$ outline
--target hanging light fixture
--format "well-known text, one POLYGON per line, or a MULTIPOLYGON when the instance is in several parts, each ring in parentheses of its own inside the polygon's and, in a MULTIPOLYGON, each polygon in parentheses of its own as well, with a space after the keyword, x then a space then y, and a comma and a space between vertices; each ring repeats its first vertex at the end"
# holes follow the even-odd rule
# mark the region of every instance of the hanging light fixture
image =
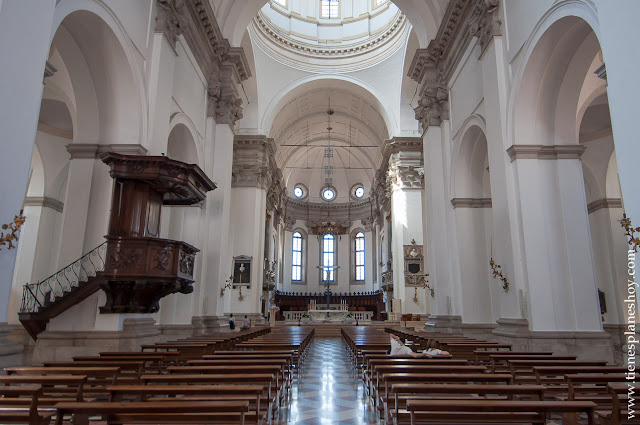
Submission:
MULTIPOLYGON (((323 168, 325 176, 325 184, 321 192, 322 199, 328 202, 332 201, 336 198, 336 193, 333 187, 333 172, 334 168, 330 161, 334 155, 334 150, 331 146, 331 117, 334 112, 331 108, 330 98, 327 112, 328 118, 328 129, 327 147, 325 148, 324 157, 326 160, 326 164, 323 168)), ((322 236, 327 234, 336 235, 340 235, 348 233, 348 227, 340 225, 335 221, 331 219, 330 212, 330 208, 328 208, 326 220, 315 226, 311 226, 311 230, 312 234, 322 236)))

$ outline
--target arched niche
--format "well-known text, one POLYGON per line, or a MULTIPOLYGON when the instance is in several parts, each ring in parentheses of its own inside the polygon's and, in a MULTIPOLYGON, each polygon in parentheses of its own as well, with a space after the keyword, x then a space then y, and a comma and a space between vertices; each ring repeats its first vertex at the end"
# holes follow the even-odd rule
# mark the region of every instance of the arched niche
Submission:
POLYGON ((191 131, 184 123, 177 123, 171 130, 168 137, 167 150, 167 156, 173 159, 187 163, 201 165, 199 160, 198 149, 195 140, 191 131))

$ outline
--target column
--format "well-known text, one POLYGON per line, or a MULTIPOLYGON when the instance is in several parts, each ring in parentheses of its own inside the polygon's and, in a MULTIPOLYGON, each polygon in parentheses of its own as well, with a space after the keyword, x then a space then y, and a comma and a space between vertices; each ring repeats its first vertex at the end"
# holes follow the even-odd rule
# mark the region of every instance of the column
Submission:
POLYGON ((391 185, 391 231, 393 236, 391 249, 393 260, 393 274, 394 286, 393 297, 402 300, 403 313, 426 314, 424 291, 420 284, 417 292, 418 302, 414 302, 415 289, 406 282, 405 275, 405 246, 414 244, 418 246, 423 246, 422 211, 422 190, 424 173, 421 142, 420 138, 396 138, 386 144, 391 150, 389 158, 388 173, 391 185))
MULTIPOLYGON (((503 273, 509 282, 509 291, 494 291, 494 314, 498 314, 499 333, 510 332, 506 329, 520 328, 521 331, 528 329, 526 301, 528 301, 528 295, 522 283, 525 266, 524 262, 513 260, 522 257, 521 241, 512 229, 517 228, 517 213, 513 169, 505 154, 509 144, 505 137, 506 129, 507 82, 504 74, 505 64, 503 42, 502 37, 492 37, 482 54, 481 60, 485 103, 487 151, 490 171, 493 233, 492 246, 494 261, 502 267, 503 273)), ((502 282, 492 278, 492 284, 502 287, 502 282)))
MULTIPOLYGON (((30 165, 42 95, 45 64, 49 50, 53 15, 56 2, 52 0, 32 1, 4 1, 0 10, 0 51, 2 55, 4 66, 0 67, 0 127, 3 133, 2 142, 2 149, 5 154, 0 156, 0 165, 3 183, 0 187, 0 224, 9 224, 20 211, 28 181, 30 165)), ((6 246, 0 250, 0 311, 0 325, 6 320, 8 304, 16 255, 16 250, 8 250, 6 246)), ((0 328, 0 339, 6 335, 4 324, 0 328)))
POLYGON ((197 297, 198 304, 194 310, 194 326, 200 326, 205 330, 218 328, 218 318, 223 316, 224 308, 223 303, 229 292, 224 297, 220 297, 220 291, 231 273, 231 269, 233 242, 230 237, 231 195, 231 183, 233 159, 233 143, 234 135, 232 127, 228 124, 223 123, 217 124, 213 118, 208 118, 205 145, 206 174, 217 184, 217 189, 207 195, 205 202, 204 225, 202 230, 206 236, 202 251, 201 284, 196 291, 200 292, 197 297))
POLYGON ((254 319, 259 319, 261 311, 260 298, 262 294, 264 272, 266 211, 267 203, 267 196, 273 186, 281 186, 275 160, 275 144, 273 140, 260 135, 256 136, 241 135, 234 139, 233 171, 231 196, 233 213, 230 220, 233 236, 233 247, 232 252, 234 258, 251 258, 251 284, 249 288, 242 287, 243 300, 239 300, 239 289, 228 290, 225 298, 225 311, 239 315, 250 314, 254 319))
POLYGON ((640 13, 640 3, 632 0, 609 2, 605 0, 596 0, 600 29, 598 35, 606 68, 608 97, 619 173, 626 213, 631 218, 633 227, 637 227, 640 222, 640 197, 636 190, 638 186, 637 160, 640 156, 640 146, 637 142, 637 115, 634 111, 640 94, 640 84, 635 71, 640 65, 640 53, 635 49, 629 49, 630 33, 637 24, 634 18, 640 13))

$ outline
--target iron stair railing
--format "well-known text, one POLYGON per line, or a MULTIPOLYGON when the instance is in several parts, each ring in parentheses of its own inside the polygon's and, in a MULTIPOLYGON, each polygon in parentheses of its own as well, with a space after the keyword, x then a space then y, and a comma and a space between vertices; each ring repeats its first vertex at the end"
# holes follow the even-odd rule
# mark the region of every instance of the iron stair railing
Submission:
POLYGON ((104 270, 106 256, 107 241, 94 249, 47 278, 37 283, 29 284, 24 284, 22 302, 20 313, 37 313, 42 309, 52 304, 57 300, 76 289, 104 270))

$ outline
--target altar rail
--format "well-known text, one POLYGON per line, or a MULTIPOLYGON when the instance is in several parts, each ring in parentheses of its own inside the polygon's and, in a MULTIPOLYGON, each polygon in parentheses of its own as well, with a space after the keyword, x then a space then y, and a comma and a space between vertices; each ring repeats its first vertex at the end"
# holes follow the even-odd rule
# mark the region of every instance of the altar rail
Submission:
MULTIPOLYGON (((382 320, 382 313, 385 308, 383 300, 383 292, 378 290, 374 292, 340 293, 332 293, 329 300, 330 304, 340 304, 342 300, 347 302, 348 310, 354 313, 371 313, 370 320, 382 320)), ((281 309, 277 316, 278 320, 286 320, 286 312, 296 312, 302 314, 308 310, 311 300, 314 300, 318 306, 325 305, 326 307, 327 299, 326 294, 320 293, 297 293, 276 291, 274 299, 275 304, 281 309)), ((366 319, 357 319, 360 320, 368 320, 366 319)))
MULTIPOLYGON (((374 315, 374 311, 354 311, 351 312, 353 321, 363 322, 367 322, 371 321, 374 315)), ((283 313, 285 321, 290 322, 297 322, 303 320, 303 315, 308 312, 302 311, 284 311, 283 313)), ((309 320, 309 317, 305 318, 309 320)))

